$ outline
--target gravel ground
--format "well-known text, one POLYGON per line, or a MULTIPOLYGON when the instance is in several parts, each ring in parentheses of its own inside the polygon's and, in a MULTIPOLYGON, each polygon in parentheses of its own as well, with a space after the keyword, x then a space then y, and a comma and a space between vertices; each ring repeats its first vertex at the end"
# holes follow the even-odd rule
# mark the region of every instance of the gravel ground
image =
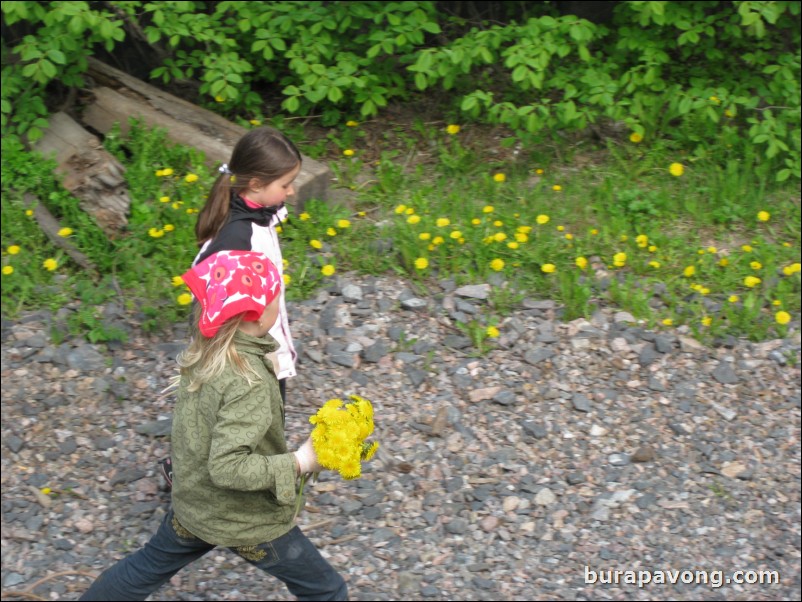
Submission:
MULTIPOLYGON (((702 346, 680 330, 651 332, 616 310, 601 310, 591 320, 561 321, 559 308, 549 301, 525 300, 502 324, 495 348, 480 358, 455 323, 487 313, 486 286, 457 289, 447 281, 425 298, 414 295, 401 280, 346 277, 315 299, 289 306, 300 354, 299 376, 288 382, 288 439, 297 446, 309 432, 308 418, 326 399, 358 393, 374 401, 380 452, 358 481, 347 482, 328 474, 312 487, 300 525, 348 580, 352 600, 800 600, 800 343, 798 327, 789 338, 756 344, 728 339, 715 348, 702 346)), ((69 309, 2 321, 2 599, 77 599, 93 575, 147 541, 171 503, 155 475, 156 461, 169 454, 169 422, 173 397, 162 392, 175 372, 173 360, 187 334, 181 324, 169 338, 143 333, 133 318, 108 305, 106 319, 130 332, 128 342, 94 345, 74 339, 55 346, 46 335, 63 324, 69 309)), ((263 575, 224 549, 191 565, 151 597, 160 600, 292 600, 283 585, 263 575)))

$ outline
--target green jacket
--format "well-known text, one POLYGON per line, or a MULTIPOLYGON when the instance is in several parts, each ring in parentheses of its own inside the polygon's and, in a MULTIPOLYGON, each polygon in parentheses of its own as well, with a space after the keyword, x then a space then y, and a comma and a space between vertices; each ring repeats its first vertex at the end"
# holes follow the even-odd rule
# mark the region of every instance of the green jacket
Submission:
POLYGON ((195 392, 186 391, 187 382, 181 378, 172 429, 173 484, 172 497, 174 512, 180 524, 197 537, 209 543, 222 546, 253 545, 270 541, 288 532, 293 527, 296 496, 296 465, 294 455, 287 451, 284 429, 284 408, 272 362, 264 356, 279 347, 271 335, 258 339, 238 331, 234 339, 237 351, 254 369, 258 375, 250 384, 229 366, 215 379, 204 384, 195 392))

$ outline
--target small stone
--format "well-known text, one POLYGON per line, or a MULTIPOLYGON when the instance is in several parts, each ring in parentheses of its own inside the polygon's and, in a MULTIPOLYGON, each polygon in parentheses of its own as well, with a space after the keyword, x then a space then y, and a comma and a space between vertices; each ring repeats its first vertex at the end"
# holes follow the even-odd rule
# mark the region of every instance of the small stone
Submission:
POLYGON ((630 459, 633 462, 641 463, 650 462, 655 459, 655 451, 653 447, 646 445, 638 448, 632 455, 630 459))

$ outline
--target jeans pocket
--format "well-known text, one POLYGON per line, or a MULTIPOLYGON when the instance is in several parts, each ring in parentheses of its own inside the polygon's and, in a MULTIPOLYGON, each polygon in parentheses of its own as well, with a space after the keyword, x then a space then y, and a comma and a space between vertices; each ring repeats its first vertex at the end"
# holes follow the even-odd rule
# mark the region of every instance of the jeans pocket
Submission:
POLYGON ((261 568, 264 568, 277 562, 279 558, 271 542, 267 542, 262 544, 252 545, 247 545, 231 547, 232 551, 247 561, 261 568))

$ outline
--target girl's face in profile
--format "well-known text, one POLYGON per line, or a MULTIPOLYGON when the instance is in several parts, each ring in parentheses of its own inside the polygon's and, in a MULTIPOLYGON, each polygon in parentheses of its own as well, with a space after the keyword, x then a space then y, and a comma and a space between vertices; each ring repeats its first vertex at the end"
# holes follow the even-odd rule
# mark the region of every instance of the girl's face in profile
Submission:
POLYGON ((297 167, 283 176, 266 185, 262 185, 257 179, 252 179, 249 184, 249 188, 243 192, 243 196, 255 203, 264 207, 271 207, 278 206, 285 202, 288 196, 295 195, 294 182, 301 168, 300 163, 297 167))

